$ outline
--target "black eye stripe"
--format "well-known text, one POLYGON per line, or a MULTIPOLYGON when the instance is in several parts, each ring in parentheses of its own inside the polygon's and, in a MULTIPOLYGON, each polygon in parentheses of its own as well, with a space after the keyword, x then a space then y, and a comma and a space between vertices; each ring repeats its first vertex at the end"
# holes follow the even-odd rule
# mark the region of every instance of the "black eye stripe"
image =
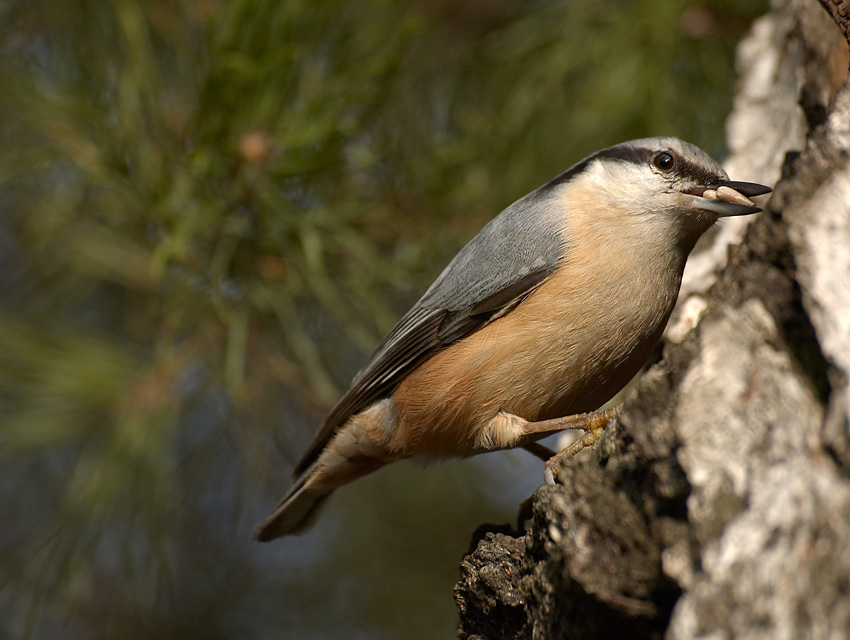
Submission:
POLYGON ((676 172, 684 177, 689 178, 698 184, 705 185, 712 185, 726 179, 725 176, 708 171, 705 167, 680 159, 676 167, 676 172))
POLYGON ((594 158, 618 160, 631 163, 644 165, 651 164, 654 157, 659 151, 665 151, 675 156, 674 172, 680 176, 690 178, 699 184, 708 185, 714 184, 721 180, 726 179, 721 175, 715 174, 703 166, 691 162, 682 156, 671 151, 639 147, 621 147, 620 146, 602 150, 587 160, 594 158))
POLYGON ((543 192, 569 181, 582 172, 596 160, 613 160, 645 166, 651 165, 654 156, 661 151, 666 151, 675 155, 675 166, 667 175, 686 179, 700 185, 714 185, 728 178, 722 173, 716 173, 702 164, 690 162, 687 155, 656 147, 639 147, 628 145, 617 145, 599 151, 585 158, 551 180, 539 189, 543 192))

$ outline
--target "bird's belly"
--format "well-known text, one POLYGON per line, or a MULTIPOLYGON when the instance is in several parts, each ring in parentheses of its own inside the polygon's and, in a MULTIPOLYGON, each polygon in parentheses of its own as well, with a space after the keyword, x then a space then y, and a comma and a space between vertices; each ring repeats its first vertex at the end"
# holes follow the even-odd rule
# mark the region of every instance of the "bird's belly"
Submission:
POLYGON ((391 444, 397 451, 436 456, 474 454, 476 435, 500 410, 534 421, 594 410, 615 395, 643 365, 660 337, 676 298, 678 283, 654 298, 637 304, 629 298, 629 283, 623 283, 623 295, 612 303, 618 289, 607 289, 607 296, 572 295, 557 273, 512 311, 432 357, 405 378, 392 396, 397 416, 391 444))

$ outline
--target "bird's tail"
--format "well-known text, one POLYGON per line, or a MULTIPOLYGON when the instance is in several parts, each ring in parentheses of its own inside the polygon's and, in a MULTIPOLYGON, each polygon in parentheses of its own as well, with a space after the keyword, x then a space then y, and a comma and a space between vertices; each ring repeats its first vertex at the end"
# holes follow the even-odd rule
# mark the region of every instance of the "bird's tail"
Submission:
POLYGON ((263 542, 270 541, 281 536, 304 533, 315 521, 324 502, 336 488, 374 471, 383 466, 388 460, 361 455, 348 457, 341 455, 338 449, 322 452, 317 461, 300 475, 272 513, 254 530, 254 539, 263 542))
POLYGON ((316 473, 315 464, 303 474, 296 481, 274 510, 254 531, 254 540, 262 542, 267 542, 282 536, 303 533, 314 523, 322 505, 334 488, 323 483, 309 482, 316 473))

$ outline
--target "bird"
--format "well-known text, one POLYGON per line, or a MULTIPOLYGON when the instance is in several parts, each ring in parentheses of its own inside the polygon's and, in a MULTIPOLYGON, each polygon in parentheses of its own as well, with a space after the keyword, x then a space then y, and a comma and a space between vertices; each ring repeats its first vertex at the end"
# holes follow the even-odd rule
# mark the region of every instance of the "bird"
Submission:
POLYGON ((697 240, 721 218, 761 212, 750 198, 771 192, 770 186, 732 181, 722 167, 698 147, 673 137, 651 137, 618 144, 595 152, 503 210, 460 250, 425 293, 388 333, 325 420, 294 470, 292 486, 271 514, 254 531, 254 540, 267 541, 286 535, 303 533, 315 521, 320 506, 335 489, 399 459, 430 461, 520 447, 540 454, 539 438, 567 429, 582 429, 585 435, 568 450, 571 455, 594 442, 614 413, 600 410, 645 364, 662 335, 677 298, 686 261, 697 240))

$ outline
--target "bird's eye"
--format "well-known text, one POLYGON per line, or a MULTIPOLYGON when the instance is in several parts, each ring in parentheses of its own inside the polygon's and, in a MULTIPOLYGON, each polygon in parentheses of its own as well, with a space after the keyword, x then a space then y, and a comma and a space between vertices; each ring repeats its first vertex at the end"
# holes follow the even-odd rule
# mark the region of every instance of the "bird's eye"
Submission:
POLYGON ((675 164, 675 159, 673 155, 665 150, 653 156, 652 162, 655 167, 663 171, 668 171, 672 169, 675 164))

